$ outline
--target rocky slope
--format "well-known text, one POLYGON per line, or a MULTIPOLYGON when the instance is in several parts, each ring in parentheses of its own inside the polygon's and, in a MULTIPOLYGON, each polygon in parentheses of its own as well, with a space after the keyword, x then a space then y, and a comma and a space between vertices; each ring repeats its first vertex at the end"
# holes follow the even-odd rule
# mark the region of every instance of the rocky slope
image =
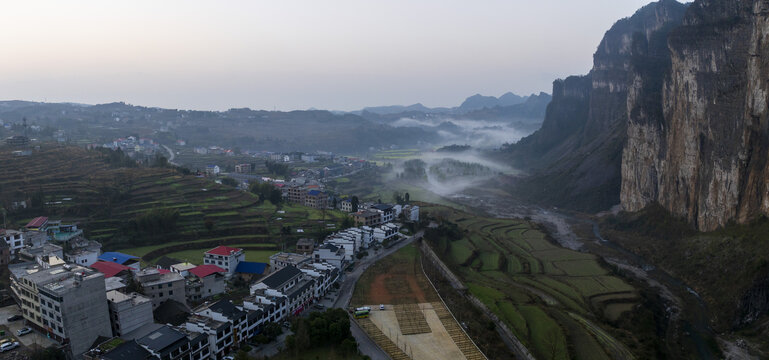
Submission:
POLYGON ((652 108, 642 104, 644 81, 642 76, 635 77, 627 104, 636 109, 628 119, 628 143, 623 153, 621 201, 625 210, 636 211, 656 200, 672 213, 685 218, 700 230, 712 230, 733 221, 744 224, 769 211, 769 185, 768 178, 769 123, 767 105, 769 62, 769 2, 756 0, 727 1, 704 0, 694 2, 685 16, 683 25, 672 31, 669 40, 671 65, 660 88, 653 91, 663 94, 659 105, 652 103, 652 108))
POLYGON ((645 6, 629 18, 618 21, 605 35, 594 55, 594 64, 589 74, 555 81, 553 88, 553 99, 548 108, 541 130, 517 143, 502 149, 503 156, 513 160, 514 165, 529 171, 533 175, 516 181, 514 191, 524 197, 548 204, 567 207, 584 211, 599 211, 620 203, 621 166, 622 160, 620 155, 627 139, 628 97, 637 70, 634 65, 640 56, 658 57, 665 61, 666 51, 656 51, 659 44, 664 43, 668 31, 682 21, 686 6, 671 0, 664 0, 645 6))

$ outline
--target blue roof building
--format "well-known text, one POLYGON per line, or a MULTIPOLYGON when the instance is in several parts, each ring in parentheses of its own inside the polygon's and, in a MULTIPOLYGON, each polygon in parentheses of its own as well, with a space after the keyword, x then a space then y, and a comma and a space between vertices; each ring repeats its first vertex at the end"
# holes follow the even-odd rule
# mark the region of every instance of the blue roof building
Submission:
POLYGON ((116 263, 133 268, 139 271, 140 262, 140 258, 135 256, 122 253, 118 252, 105 252, 99 256, 99 260, 107 261, 116 263))

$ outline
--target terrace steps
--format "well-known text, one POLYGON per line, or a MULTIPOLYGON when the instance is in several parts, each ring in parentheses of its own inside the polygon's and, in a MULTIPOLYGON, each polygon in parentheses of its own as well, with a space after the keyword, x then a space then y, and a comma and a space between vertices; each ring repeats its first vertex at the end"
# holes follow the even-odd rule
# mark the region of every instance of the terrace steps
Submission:
POLYGON ((438 317, 449 335, 460 350, 468 360, 485 360, 487 359, 470 339, 451 314, 441 302, 433 302, 431 304, 438 317))
POLYGON ((368 335, 382 350, 386 352, 389 357, 394 360, 409 360, 410 358, 403 350, 396 346, 396 344, 390 339, 368 318, 364 318, 360 319, 356 319, 361 327, 368 335))

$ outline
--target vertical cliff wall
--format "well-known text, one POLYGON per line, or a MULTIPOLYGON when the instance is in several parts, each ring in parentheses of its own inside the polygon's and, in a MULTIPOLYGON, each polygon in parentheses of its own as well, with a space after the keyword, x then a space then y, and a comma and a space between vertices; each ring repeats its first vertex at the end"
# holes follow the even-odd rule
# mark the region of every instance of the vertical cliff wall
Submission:
MULTIPOLYGON (((681 23, 686 6, 672 0, 663 0, 644 7, 628 18, 620 20, 605 34, 594 55, 593 67, 589 74, 556 81, 553 87, 553 96, 541 129, 518 143, 502 150, 512 160, 514 165, 529 171, 532 175, 518 182, 514 190, 520 195, 534 201, 585 211, 600 211, 620 203, 622 152, 626 142, 628 130, 628 99, 631 91, 638 91, 633 85, 632 79, 646 77, 636 74, 639 68, 634 66, 640 56, 661 57, 669 62, 665 44, 666 32, 681 23), (658 51, 661 43, 664 51, 658 51)), ((653 80, 640 88, 658 86, 661 80, 653 80)), ((650 67, 647 71, 661 74, 660 68, 650 67)), ((657 108, 661 108, 661 95, 656 100, 657 108)))
POLYGON ((656 87, 647 87, 650 77, 641 71, 635 71, 628 98, 629 114, 628 118, 627 143, 622 156, 622 186, 620 195, 623 207, 630 211, 637 211, 655 200, 673 213, 687 219, 700 230, 712 230, 731 221, 747 222, 769 211, 769 183, 767 177, 769 142, 769 120, 767 116, 767 89, 769 85, 769 2, 756 0, 728 1, 704 0, 693 3, 689 8, 681 26, 672 31, 668 39, 670 63, 661 87, 661 108, 648 101, 656 87))

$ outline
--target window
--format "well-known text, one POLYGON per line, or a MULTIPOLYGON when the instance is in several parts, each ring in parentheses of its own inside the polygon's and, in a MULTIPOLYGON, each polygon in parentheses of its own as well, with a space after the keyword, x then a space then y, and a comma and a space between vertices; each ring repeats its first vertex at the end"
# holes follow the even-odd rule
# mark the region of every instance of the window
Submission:
POLYGON ((159 292, 159 297, 163 297, 163 292, 159 292))
POLYGON ((168 295, 171 296, 173 295, 173 291, 171 290, 169 290, 168 295))
POLYGON ((60 310, 59 306, 54 306, 55 309, 58 313, 60 310))
POLYGON ((171 288, 169 287, 172 287, 172 285, 173 284, 169 283, 168 282, 167 287, 171 288))

